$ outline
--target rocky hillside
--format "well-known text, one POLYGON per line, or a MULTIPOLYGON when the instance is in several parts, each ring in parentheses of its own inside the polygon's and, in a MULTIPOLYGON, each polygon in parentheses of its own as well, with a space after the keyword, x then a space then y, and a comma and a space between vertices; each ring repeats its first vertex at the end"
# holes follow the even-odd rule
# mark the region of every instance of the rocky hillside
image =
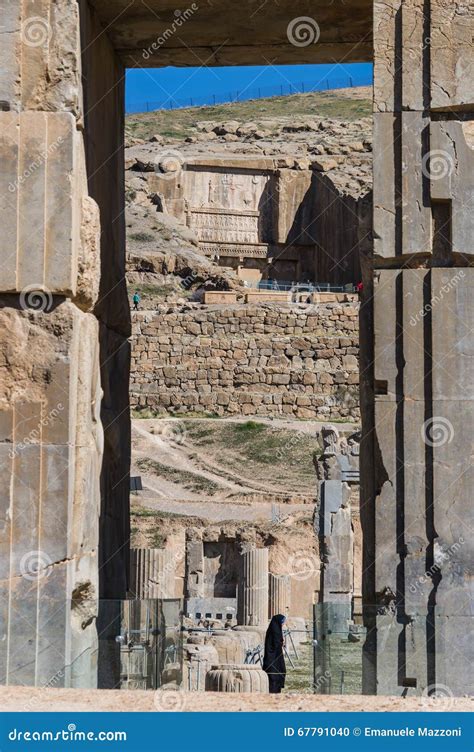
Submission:
POLYGON ((334 92, 278 97, 265 100, 175 111, 165 111, 129 116, 126 123, 126 211, 129 287, 141 293, 144 307, 154 307, 158 302, 184 300, 194 297, 204 287, 215 289, 235 289, 243 286, 234 273, 219 267, 201 253, 194 232, 168 214, 163 213, 159 198, 149 187, 149 176, 159 169, 163 158, 176 159, 181 166, 194 157, 271 157, 277 159, 280 166, 300 170, 314 169, 326 175, 340 193, 356 198, 369 194, 371 187, 372 151, 372 127, 370 113, 370 89, 362 88, 334 92))
POLYGON ((126 120, 126 132, 129 138, 135 137, 148 141, 154 134, 159 134, 165 138, 182 140, 195 134, 196 124, 203 121, 221 121, 236 120, 241 123, 254 122, 263 129, 264 123, 272 120, 278 124, 284 120, 292 121, 296 119, 309 117, 355 120, 372 115, 372 91, 370 87, 358 87, 325 92, 314 92, 224 104, 215 106, 186 108, 175 110, 161 110, 145 113, 129 115, 126 120))

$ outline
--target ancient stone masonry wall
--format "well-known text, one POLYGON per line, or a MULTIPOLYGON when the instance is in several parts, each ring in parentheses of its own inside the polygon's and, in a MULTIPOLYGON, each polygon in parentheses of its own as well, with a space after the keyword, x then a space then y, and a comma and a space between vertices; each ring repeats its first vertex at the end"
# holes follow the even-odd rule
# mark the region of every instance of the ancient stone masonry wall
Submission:
POLYGON ((344 418, 357 420, 359 416, 358 385, 358 305, 354 296, 340 295, 348 300, 297 307, 273 304, 254 305, 177 307, 162 306, 157 312, 134 313, 131 383, 131 399, 133 407, 167 413, 206 412, 221 415, 284 415, 297 418, 330 419, 344 418))

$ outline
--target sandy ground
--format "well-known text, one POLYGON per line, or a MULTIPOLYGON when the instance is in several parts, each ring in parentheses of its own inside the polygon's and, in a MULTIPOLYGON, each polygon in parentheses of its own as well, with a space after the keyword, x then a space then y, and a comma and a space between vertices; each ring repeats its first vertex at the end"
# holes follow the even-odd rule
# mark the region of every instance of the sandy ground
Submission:
POLYGON ((472 712, 474 708, 474 698, 449 698, 445 699, 360 696, 326 696, 282 694, 278 696, 262 694, 191 693, 178 691, 143 691, 48 689, 10 686, 0 688, 0 711, 21 712, 120 712, 169 712, 173 711, 192 712, 269 712, 295 711, 306 712, 396 712, 407 711, 411 712, 444 711, 472 712))

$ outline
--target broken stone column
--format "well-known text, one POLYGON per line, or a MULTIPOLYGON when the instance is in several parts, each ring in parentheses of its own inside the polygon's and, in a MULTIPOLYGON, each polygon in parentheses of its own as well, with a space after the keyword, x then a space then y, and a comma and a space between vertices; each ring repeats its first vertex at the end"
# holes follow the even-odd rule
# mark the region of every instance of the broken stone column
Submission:
POLYGON ((238 602, 239 624, 247 626, 266 626, 268 622, 269 589, 268 582, 269 577, 268 566, 268 548, 257 549, 253 547, 247 548, 244 544, 241 554, 241 579, 239 583, 238 602))
POLYGON ((245 692, 253 692, 268 693, 268 676, 259 665, 242 664, 220 664, 211 667, 206 676, 205 687, 206 691, 242 693, 245 692))
POLYGON ((354 541, 352 522, 351 495, 351 485, 358 488, 359 476, 359 434, 354 434, 347 439, 340 436, 335 426, 327 425, 322 428, 323 452, 316 462, 316 470, 319 481, 318 486, 319 511, 318 520, 322 567, 321 574, 321 596, 326 616, 325 629, 333 633, 347 633, 353 612, 354 584, 354 559, 353 555, 354 541))
POLYGON ((185 595, 187 599, 200 598, 204 597, 204 552, 202 536, 202 531, 197 528, 186 528, 185 559, 185 595))
POLYGON ((144 599, 168 599, 174 597, 175 587, 176 556, 172 552, 165 549, 130 549, 130 594, 133 598, 144 599))
POLYGON ((280 614, 288 616, 289 614, 291 599, 291 579, 289 575, 275 575, 271 573, 269 575, 269 618, 271 619, 273 615, 280 614))
POLYGON ((360 510, 366 534, 365 549, 364 619, 369 633, 366 648, 365 691, 384 694, 433 693, 441 684, 456 696, 470 691, 470 667, 473 663, 472 620, 472 537, 467 535, 468 520, 472 520, 472 426, 474 422, 473 307, 473 201, 474 50, 472 44, 474 8, 463 0, 433 0, 429 5, 415 0, 395 0, 389 3, 376 0, 374 22, 375 50, 374 179, 374 374, 375 410, 364 410, 364 440, 372 450, 364 454, 364 472, 373 474, 373 491, 360 510))
POLYGON ((182 687, 188 691, 205 691, 206 676, 211 667, 219 662, 219 657, 217 651, 214 646, 205 642, 205 638, 200 636, 199 642, 196 638, 187 641, 183 647, 184 658, 183 665, 183 676, 182 687))

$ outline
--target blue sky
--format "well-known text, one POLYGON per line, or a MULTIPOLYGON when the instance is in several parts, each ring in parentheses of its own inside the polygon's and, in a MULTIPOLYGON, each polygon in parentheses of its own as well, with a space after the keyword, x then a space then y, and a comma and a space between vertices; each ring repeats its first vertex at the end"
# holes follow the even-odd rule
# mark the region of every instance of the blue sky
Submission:
POLYGON ((258 96, 269 96, 282 93, 289 93, 291 85, 301 91, 303 83, 305 90, 316 89, 334 88, 348 86, 351 78, 354 85, 366 85, 371 82, 372 70, 371 63, 351 64, 275 66, 249 66, 184 68, 134 69, 127 71, 126 98, 127 111, 145 111, 147 101, 149 109, 156 109, 163 106, 169 107, 172 100, 174 107, 193 104, 212 104, 215 96, 216 102, 229 101, 236 98, 239 91, 239 99, 247 99, 258 96))

